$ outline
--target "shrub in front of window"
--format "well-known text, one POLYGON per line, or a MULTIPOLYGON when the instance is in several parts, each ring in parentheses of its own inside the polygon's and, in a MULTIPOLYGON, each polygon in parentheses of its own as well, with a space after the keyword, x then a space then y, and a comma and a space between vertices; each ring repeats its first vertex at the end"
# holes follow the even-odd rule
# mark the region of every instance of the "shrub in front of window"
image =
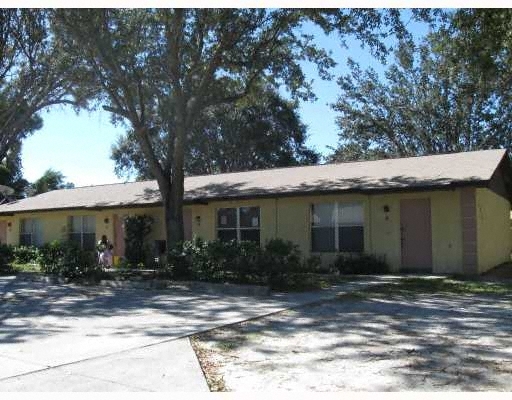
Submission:
POLYGON ((333 269, 331 265, 323 265, 321 257, 317 256, 318 255, 314 255, 309 257, 304 261, 304 268, 303 266, 304 271, 309 273, 328 274, 333 272, 333 269))
POLYGON ((53 274, 74 280, 84 278, 99 276, 101 269, 97 264, 95 256, 92 252, 81 249, 77 243, 73 242, 64 242, 54 241, 44 245, 40 248, 38 260, 40 264, 42 272, 48 274, 53 274))
POLYGON ((14 249, 14 263, 19 264, 38 263, 39 251, 35 246, 15 246, 14 249))
POLYGON ((129 265, 133 267, 142 266, 150 260, 151 256, 150 246, 146 242, 147 237, 151 231, 153 222, 153 217, 146 215, 135 215, 133 216, 128 216, 124 218, 125 234, 125 257, 129 265))
POLYGON ((237 255, 228 261, 228 269, 231 275, 237 282, 244 283, 263 283, 265 279, 262 273, 261 262, 263 252, 258 242, 250 241, 244 241, 237 244, 237 255))
POLYGON ((14 258, 14 250, 13 246, 4 244, 0 244, 0 273, 8 273, 12 270, 10 264, 13 262, 14 258))
POLYGON ((253 242, 243 242, 215 240, 211 241, 205 241, 197 237, 190 241, 186 241, 171 250, 167 258, 169 267, 175 279, 191 279, 218 282, 228 281, 242 283, 249 283, 255 281, 262 281, 262 276, 260 256, 261 250, 258 244, 253 242))
POLYGON ((341 274, 384 274, 390 271, 389 265, 387 263, 384 258, 378 257, 374 255, 366 254, 360 254, 358 255, 339 255, 333 263, 333 268, 341 274))
POLYGON ((300 251, 299 246, 290 241, 288 241, 281 239, 270 239, 265 245, 263 255, 264 269, 271 275, 276 273, 297 272, 301 271, 303 268, 301 251, 300 251))
POLYGON ((320 288, 320 282, 317 278, 319 273, 331 271, 321 267, 321 260, 317 255, 304 260, 298 246, 292 242, 279 239, 269 240, 262 248, 258 243, 251 241, 238 242, 234 240, 228 241, 218 240, 206 241, 196 237, 191 241, 186 241, 171 250, 167 257, 168 263, 166 271, 175 279, 195 280, 215 282, 225 282, 259 284, 267 284, 272 288, 278 290, 311 290, 320 288))
POLYGON ((309 268, 318 267, 318 257, 308 263, 304 262, 298 246, 291 242, 280 239, 269 240, 262 249, 257 242, 249 241, 238 242, 234 240, 228 241, 219 240, 205 241, 199 238, 193 240, 185 242, 171 251, 168 256, 169 268, 172 272, 172 276, 176 279, 195 279, 203 281, 247 283, 266 283, 278 279, 285 274, 304 272, 309 268))
POLYGON ((39 249, 39 253, 38 262, 40 264, 41 270, 44 273, 50 274, 57 273, 59 268, 60 261, 64 254, 64 244, 57 240, 45 244, 39 249))
POLYGON ((298 246, 292 242, 279 239, 271 239, 266 245, 263 252, 264 264, 264 269, 267 275, 267 282, 272 290, 296 291, 317 290, 322 288, 324 280, 319 279, 319 274, 332 273, 332 266, 323 267, 320 256, 314 256, 304 259, 298 246))
POLYGON ((229 258, 235 256, 236 249, 231 242, 212 241, 208 242, 197 240, 195 246, 191 248, 192 252, 190 253, 192 257, 191 268, 192 274, 194 278, 203 281, 222 281, 226 271, 226 263, 229 258))

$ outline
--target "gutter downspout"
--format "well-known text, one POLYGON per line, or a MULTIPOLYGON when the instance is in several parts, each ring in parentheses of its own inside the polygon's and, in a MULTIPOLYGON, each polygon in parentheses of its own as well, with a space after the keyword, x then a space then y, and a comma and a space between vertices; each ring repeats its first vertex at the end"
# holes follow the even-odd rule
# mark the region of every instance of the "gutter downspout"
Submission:
POLYGON ((369 253, 373 254, 372 225, 373 222, 372 217, 372 195, 368 195, 368 205, 369 209, 368 216, 368 227, 369 247, 369 253))
POLYGON ((277 240, 279 232, 278 225, 278 199, 276 196, 275 201, 275 237, 277 240))

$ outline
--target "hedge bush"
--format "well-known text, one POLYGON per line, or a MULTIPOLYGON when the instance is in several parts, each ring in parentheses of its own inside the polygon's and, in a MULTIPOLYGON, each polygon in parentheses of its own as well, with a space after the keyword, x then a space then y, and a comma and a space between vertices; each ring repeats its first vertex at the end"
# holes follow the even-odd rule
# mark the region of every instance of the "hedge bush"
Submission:
POLYGON ((225 242, 217 240, 207 241, 195 237, 192 241, 186 241, 172 249, 167 257, 168 267, 172 277, 176 279, 192 279, 204 281, 267 284, 279 286, 286 280, 284 275, 311 271, 316 273, 319 265, 319 258, 311 258, 304 261, 298 246, 291 242, 278 239, 269 240, 263 247, 256 243, 247 241, 239 242, 233 241, 225 242))
POLYGON ((206 241, 195 237, 192 241, 185 241, 170 251, 167 258, 168 267, 171 271, 172 276, 176 279, 195 279, 203 281, 229 281, 245 283, 261 280, 258 273, 261 255, 261 248, 254 242, 245 242, 237 243, 236 241, 224 242, 218 240, 206 241))
POLYGON ((82 250, 76 243, 70 242, 64 242, 54 241, 44 245, 39 250, 39 256, 38 260, 41 267, 42 272, 48 274, 53 274, 74 280, 82 278, 89 278, 101 274, 101 268, 98 264, 95 256, 93 252, 82 250))
POLYGON ((134 267, 142 266, 148 263, 151 259, 150 248, 146 242, 147 237, 151 231, 153 222, 153 217, 146 215, 135 215, 133 216, 128 216, 124 218, 125 232, 125 257, 129 266, 134 267))
POLYGON ((4 244, 0 244, 0 274, 5 273, 9 273, 11 272, 11 268, 10 264, 13 262, 14 258, 14 250, 13 246, 4 244))
POLYGON ((14 262, 18 264, 38 263, 39 252, 38 248, 34 246, 25 246, 17 246, 13 248, 14 262))
POLYGON ((341 274, 383 274, 388 273, 390 269, 384 258, 381 258, 374 255, 366 254, 361 254, 357 255, 341 255, 337 257, 333 264, 333 269, 337 270, 341 274))

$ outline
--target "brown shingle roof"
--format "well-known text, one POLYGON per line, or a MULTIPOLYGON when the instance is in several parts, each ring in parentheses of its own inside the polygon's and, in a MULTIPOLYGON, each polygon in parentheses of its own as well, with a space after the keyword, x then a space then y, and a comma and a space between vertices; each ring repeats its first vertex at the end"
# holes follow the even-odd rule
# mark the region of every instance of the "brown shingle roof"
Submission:
MULTIPOLYGON (((185 202, 239 198, 287 196, 311 193, 356 192, 366 192, 439 188, 461 185, 482 185, 489 181, 507 151, 501 149, 395 159, 283 168, 244 172, 189 177, 185 178, 185 202)), ((161 198, 155 181, 138 182, 93 186, 53 191, 0 206, 0 215, 27 211, 90 208, 105 208, 129 206, 143 206, 161 203, 161 198)))

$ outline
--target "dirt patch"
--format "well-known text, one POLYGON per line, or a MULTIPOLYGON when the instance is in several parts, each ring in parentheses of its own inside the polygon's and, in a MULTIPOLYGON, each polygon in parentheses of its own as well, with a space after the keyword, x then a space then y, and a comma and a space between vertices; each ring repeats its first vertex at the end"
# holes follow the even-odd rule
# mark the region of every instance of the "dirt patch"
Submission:
POLYGON ((224 386, 217 390, 273 390, 278 389, 324 391, 449 391, 512 390, 512 297, 506 296, 472 295, 423 293, 414 297, 392 294, 387 297, 381 295, 373 297, 365 293, 364 297, 350 296, 321 304, 284 312, 265 318, 213 331, 195 338, 196 345, 202 349, 203 369, 208 377, 208 363, 212 363, 215 379, 221 379, 224 386))
POLYGON ((215 352, 204 346, 197 336, 192 336, 190 340, 191 345, 195 352, 208 385, 211 392, 218 392, 229 391, 225 384, 224 380, 219 368, 219 362, 215 360, 217 359, 215 352))

